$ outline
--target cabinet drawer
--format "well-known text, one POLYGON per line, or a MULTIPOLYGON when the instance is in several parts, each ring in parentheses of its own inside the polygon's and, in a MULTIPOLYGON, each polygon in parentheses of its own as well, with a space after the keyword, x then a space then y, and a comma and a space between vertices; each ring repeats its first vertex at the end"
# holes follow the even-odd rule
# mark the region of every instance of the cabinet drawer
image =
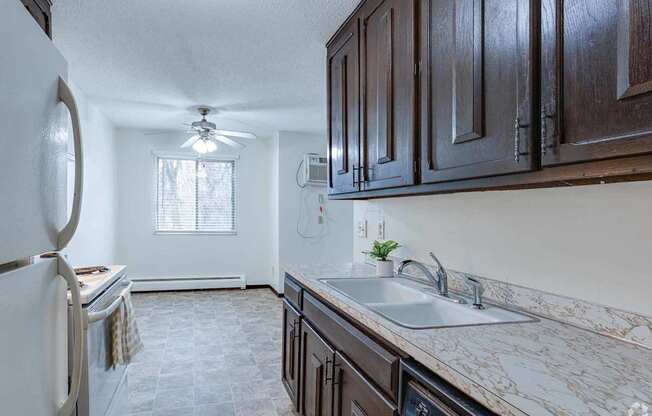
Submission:
POLYGON ((303 289, 292 279, 286 273, 285 277, 284 290, 284 295, 285 299, 289 301, 293 306, 299 310, 303 309, 302 308, 302 295, 303 289))
POLYGON ((397 386, 399 357, 390 352, 359 330, 320 301, 306 292, 303 297, 303 311, 305 318, 311 322, 330 343, 352 361, 387 394, 396 402, 397 396, 397 386))
POLYGON ((335 375, 337 382, 334 400, 335 400, 334 407, 336 416, 394 416, 398 415, 398 410, 396 406, 385 398, 361 373, 357 371, 353 365, 340 354, 336 352, 335 357, 335 375))

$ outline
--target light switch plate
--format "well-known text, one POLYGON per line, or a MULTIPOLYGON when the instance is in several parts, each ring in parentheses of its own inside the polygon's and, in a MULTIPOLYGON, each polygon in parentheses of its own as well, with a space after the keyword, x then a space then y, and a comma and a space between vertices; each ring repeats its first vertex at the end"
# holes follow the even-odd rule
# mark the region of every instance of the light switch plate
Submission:
POLYGON ((361 238, 367 238, 367 220, 363 220, 358 222, 357 227, 357 236, 361 238))
POLYGON ((380 240, 384 240, 385 238, 385 223, 384 219, 379 219, 378 223, 377 234, 377 239, 380 240))

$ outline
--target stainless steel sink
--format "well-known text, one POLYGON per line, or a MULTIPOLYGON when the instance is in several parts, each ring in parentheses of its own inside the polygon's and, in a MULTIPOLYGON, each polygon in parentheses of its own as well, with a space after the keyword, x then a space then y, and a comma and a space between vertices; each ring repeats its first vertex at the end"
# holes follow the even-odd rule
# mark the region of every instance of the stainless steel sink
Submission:
POLYGON ((363 279, 324 279, 326 283, 344 294, 360 303, 366 304, 377 303, 402 303, 420 301, 428 301, 433 298, 425 294, 414 288, 401 283, 404 279, 396 279, 367 278, 363 279))
POLYGON ((417 329, 480 325, 531 322, 537 319, 529 316, 492 305, 486 305, 486 309, 476 309, 472 307, 470 300, 466 303, 457 303, 432 294, 430 287, 402 278, 364 278, 360 279, 320 279, 325 283, 351 299, 367 307, 376 313, 403 327, 417 329))

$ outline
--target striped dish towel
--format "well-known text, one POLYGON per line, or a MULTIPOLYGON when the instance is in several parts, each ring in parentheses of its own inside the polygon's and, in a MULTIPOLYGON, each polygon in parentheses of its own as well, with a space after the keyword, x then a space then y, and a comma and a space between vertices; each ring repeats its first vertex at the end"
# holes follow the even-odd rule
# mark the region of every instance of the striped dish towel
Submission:
POLYGON ((111 317, 112 345, 112 357, 114 366, 124 364, 128 364, 135 355, 145 347, 140 338, 129 291, 123 295, 123 301, 120 306, 111 317))

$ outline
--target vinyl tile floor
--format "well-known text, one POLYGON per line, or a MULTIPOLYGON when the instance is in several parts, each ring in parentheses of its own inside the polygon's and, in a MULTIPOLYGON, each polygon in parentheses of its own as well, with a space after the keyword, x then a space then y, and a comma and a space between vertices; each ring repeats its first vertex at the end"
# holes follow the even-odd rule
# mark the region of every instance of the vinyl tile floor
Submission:
POLYGON ((294 416, 291 403, 281 382, 282 302, 268 289, 250 290, 201 291, 134 294, 133 299, 137 320, 145 348, 128 367, 128 376, 131 416, 294 416))

